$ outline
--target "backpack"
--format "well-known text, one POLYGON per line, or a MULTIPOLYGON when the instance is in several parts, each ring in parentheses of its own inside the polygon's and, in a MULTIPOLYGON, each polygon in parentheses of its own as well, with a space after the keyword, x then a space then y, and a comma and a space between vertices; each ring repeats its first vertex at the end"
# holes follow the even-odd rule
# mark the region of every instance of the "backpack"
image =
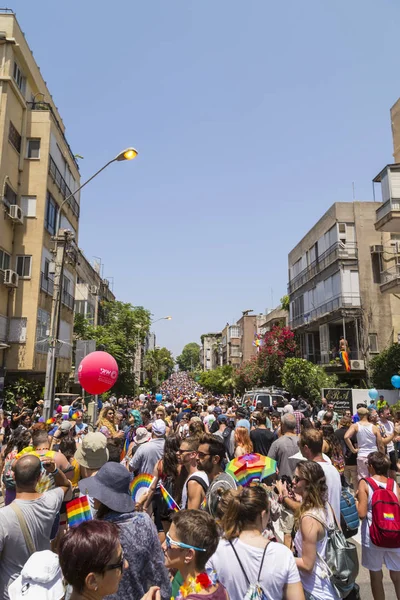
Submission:
POLYGON ((230 544, 242 571, 247 582, 248 588, 244 597, 243 600, 267 600, 267 597, 259 582, 260 581, 262 569, 267 548, 269 544, 269 540, 264 549, 257 579, 257 582, 251 583, 237 553, 235 547, 229 539, 229 544, 230 544))
POLYGON ((359 569, 359 564, 356 544, 346 539, 337 522, 335 513, 329 504, 329 507, 334 517, 334 523, 328 526, 327 524, 312 513, 304 513, 320 522, 327 531, 327 541, 325 558, 317 553, 320 562, 326 568, 329 579, 339 598, 346 598, 351 592, 355 586, 355 581, 358 575, 359 569))
POLYGON ((359 518, 356 503, 354 498, 351 494, 346 488, 342 488, 340 506, 341 528, 344 535, 346 539, 350 538, 357 534, 359 526, 359 518))
POLYGON ((386 488, 381 487, 371 476, 365 479, 373 491, 372 498, 372 521, 369 527, 370 537, 373 544, 379 547, 388 548, 400 548, 400 505, 397 497, 394 491, 394 480, 388 477, 386 488))
POLYGON ((222 434, 222 439, 227 457, 228 460, 231 460, 233 457, 232 453, 230 450, 230 440, 232 432, 232 430, 230 427, 226 427, 222 434))

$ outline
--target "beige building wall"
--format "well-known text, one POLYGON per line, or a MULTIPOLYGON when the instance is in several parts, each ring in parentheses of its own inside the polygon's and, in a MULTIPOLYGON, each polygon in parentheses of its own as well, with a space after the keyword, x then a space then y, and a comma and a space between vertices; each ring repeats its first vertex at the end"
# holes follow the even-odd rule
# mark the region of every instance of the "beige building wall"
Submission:
MULTIPOLYGON (((45 222, 48 190, 58 207, 69 192, 79 186, 80 177, 78 168, 64 135, 64 125, 24 36, 13 14, 0 14, 0 32, 5 32, 5 38, 0 37, 0 204, 2 211, 0 219, 0 251, 5 251, 10 257, 10 269, 16 272, 18 256, 32 257, 30 273, 19 279, 18 287, 11 288, 4 286, 4 270, 0 263, 0 365, 10 373, 36 372, 39 377, 44 377, 46 362, 46 343, 37 344, 37 325, 39 314, 50 314, 52 290, 48 280, 43 281, 44 256, 51 258, 53 243, 45 222), (26 205, 26 197, 30 197, 30 203, 36 198, 35 210, 23 217, 23 225, 9 219, 8 194, 14 195, 11 203, 21 207, 26 205), (58 184, 54 183, 53 178, 49 173, 51 146, 57 147, 58 175, 58 184), (29 158, 27 154, 27 143, 30 138, 40 140, 40 155, 29 158), (19 153, 9 139, 10 122, 21 137, 19 153), (2 340, 2 328, 7 327, 6 340, 2 340), (10 347, 4 350, 4 343, 10 347)), ((67 343, 61 345, 60 356, 57 361, 57 371, 66 373, 70 371, 73 318, 73 296, 68 301, 69 306, 62 304, 61 319, 61 338, 67 343)), ((66 204, 63 212, 68 220, 63 219, 61 226, 71 228, 78 235, 78 208, 73 212, 66 204)), ((65 273, 69 280, 72 294, 75 281, 75 265, 68 265, 65 273)))

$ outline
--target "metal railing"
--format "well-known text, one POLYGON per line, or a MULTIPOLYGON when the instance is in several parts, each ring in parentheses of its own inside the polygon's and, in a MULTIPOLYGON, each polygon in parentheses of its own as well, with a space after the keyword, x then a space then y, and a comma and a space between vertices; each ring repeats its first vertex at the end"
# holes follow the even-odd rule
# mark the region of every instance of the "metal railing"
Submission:
POLYGON ((307 313, 305 313, 296 317, 290 321, 290 327, 295 328, 307 324, 335 311, 344 308, 361 308, 361 300, 359 294, 348 294, 346 295, 340 295, 326 302, 320 306, 307 313))
POLYGON ((291 280, 288 285, 288 294, 292 293, 306 283, 333 263, 338 260, 357 260, 358 256, 357 244, 354 242, 337 242, 331 246, 315 260, 291 280))
POLYGON ((54 182, 56 184, 64 199, 71 195, 68 201, 68 204, 76 217, 79 218, 80 208, 78 203, 72 193, 56 164, 54 160, 50 154, 49 159, 49 174, 51 175, 54 182))
POLYGON ((61 302, 71 310, 74 310, 74 301, 75 303, 74 297, 70 293, 63 289, 61 295, 61 302))
POLYGON ((381 273, 381 285, 389 283, 394 280, 400 278, 400 265, 396 265, 382 272, 381 273))
POLYGON ((378 221, 384 217, 389 213, 392 211, 400 211, 400 200, 390 198, 390 199, 383 203, 376 211, 376 220, 378 221))
POLYGON ((54 283, 53 279, 48 276, 43 272, 41 272, 40 280, 40 284, 41 290, 42 290, 49 295, 52 296, 53 294, 54 287, 54 283))
POLYGON ((42 101, 33 102, 27 102, 27 107, 34 111, 49 111, 51 114, 54 120, 58 130, 62 137, 66 145, 70 155, 70 157, 79 172, 79 165, 67 141, 63 130, 56 115, 55 114, 53 109, 50 103, 42 101))

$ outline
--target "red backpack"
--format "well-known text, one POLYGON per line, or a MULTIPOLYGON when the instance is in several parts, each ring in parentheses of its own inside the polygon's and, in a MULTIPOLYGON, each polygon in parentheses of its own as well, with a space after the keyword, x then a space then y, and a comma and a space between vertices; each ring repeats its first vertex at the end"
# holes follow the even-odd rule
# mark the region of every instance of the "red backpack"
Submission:
POLYGON ((389 548, 400 548, 400 505, 397 496, 394 492, 394 480, 388 477, 386 488, 380 487, 373 478, 370 477, 365 479, 373 490, 372 499, 372 521, 369 528, 370 536, 372 543, 378 547, 389 548))

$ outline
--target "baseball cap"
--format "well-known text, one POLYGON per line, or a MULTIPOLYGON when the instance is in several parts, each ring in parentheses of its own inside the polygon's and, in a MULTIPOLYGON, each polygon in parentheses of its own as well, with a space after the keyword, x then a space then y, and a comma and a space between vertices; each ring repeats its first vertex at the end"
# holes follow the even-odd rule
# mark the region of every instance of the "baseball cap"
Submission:
POLYGON ((156 419, 158 420, 155 420, 152 426, 152 431, 155 436, 161 437, 165 435, 166 431, 166 426, 164 421, 160 419, 156 419))
POLYGON ((236 423, 236 427, 245 427, 250 433, 250 422, 246 419, 241 419, 236 423))
POLYGON ((39 551, 32 554, 25 564, 20 575, 8 588, 8 593, 11 600, 36 600, 40 598, 42 600, 61 600, 64 596, 65 592, 62 573, 57 555, 49 550, 39 551))
POLYGON ((73 426, 73 424, 68 421, 63 421, 60 426, 60 430, 65 433, 71 430, 73 426))
POLYGON ((217 417, 217 421, 220 423, 226 423, 228 422, 228 418, 227 415, 223 414, 221 414, 217 417))
POLYGON ((91 469, 99 469, 108 461, 109 455, 107 447, 107 438, 100 432, 93 432, 86 435, 75 453, 74 457, 81 466, 91 469))
POLYGON ((221 415, 222 413, 222 409, 220 407, 216 406, 213 411, 215 413, 213 414, 221 415))

